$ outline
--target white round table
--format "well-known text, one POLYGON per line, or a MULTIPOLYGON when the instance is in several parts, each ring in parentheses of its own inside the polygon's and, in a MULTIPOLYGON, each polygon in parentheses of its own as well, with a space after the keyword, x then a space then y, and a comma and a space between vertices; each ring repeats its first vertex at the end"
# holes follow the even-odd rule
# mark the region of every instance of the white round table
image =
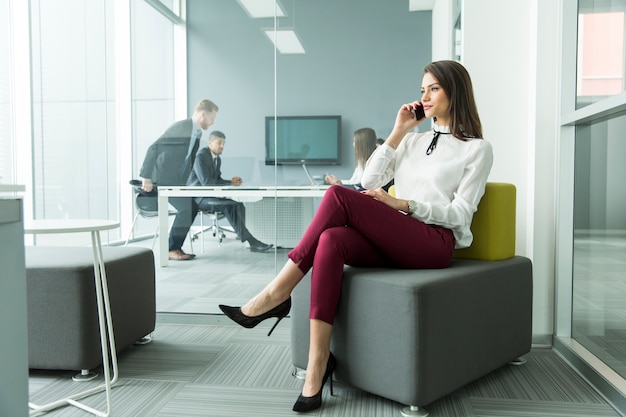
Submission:
POLYGON ((96 232, 118 228, 120 225, 120 221, 90 219, 52 219, 50 220, 26 220, 24 223, 24 232, 28 234, 43 234, 66 233, 91 232, 96 232))
POLYGON ((30 415, 35 415, 68 404, 75 406, 95 415, 106 417, 110 415, 111 407, 111 388, 118 378, 118 370, 116 350, 111 315, 107 281, 100 236, 100 231, 115 229, 121 224, 117 221, 93 219, 51 219, 49 220, 32 220, 24 222, 24 232, 28 234, 46 234, 77 233, 86 232, 91 234, 94 265, 94 273, 97 307, 99 321, 104 377, 104 384, 92 388, 44 405, 36 405, 29 402, 30 415), (88 406, 77 400, 104 390, 106 391, 107 412, 103 412, 88 406), (113 367, 113 378, 110 374, 110 367, 113 367), (109 361, 109 350, 111 357, 109 361))

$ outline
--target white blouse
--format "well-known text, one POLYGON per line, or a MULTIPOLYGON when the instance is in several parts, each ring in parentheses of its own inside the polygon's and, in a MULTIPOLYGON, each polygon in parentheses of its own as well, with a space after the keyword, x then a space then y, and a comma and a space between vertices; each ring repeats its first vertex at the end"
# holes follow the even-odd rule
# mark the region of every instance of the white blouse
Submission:
POLYGON ((488 141, 470 138, 460 140, 450 134, 447 126, 434 126, 440 133, 437 145, 430 155, 425 154, 434 136, 433 130, 423 133, 408 132, 396 150, 385 144, 379 146, 369 159, 361 179, 362 186, 367 189, 374 189, 382 186, 394 179, 397 198, 417 201, 417 209, 411 216, 428 224, 438 225, 452 230, 456 241, 456 248, 463 248, 471 245, 473 238, 470 228, 473 215, 483 195, 493 160, 492 147, 488 141))
POLYGON ((347 185, 359 185, 361 182, 361 178, 363 174, 364 169, 362 168, 360 164, 357 164, 351 178, 349 179, 341 179, 342 184, 347 185))

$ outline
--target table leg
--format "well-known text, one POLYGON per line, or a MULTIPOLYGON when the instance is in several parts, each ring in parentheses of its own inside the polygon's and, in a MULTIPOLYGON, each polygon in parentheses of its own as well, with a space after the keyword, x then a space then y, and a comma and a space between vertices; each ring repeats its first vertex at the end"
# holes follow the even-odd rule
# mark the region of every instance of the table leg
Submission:
POLYGON ((94 278, 100 334, 104 376, 105 382, 101 385, 60 400, 41 406, 30 403, 30 417, 67 404, 75 406, 97 416, 108 417, 111 411, 111 388, 118 379, 118 365, 109 298, 108 287, 99 231, 92 231, 91 234, 94 263, 94 278), (97 410, 78 401, 78 400, 103 390, 106 391, 106 401, 107 407, 106 412, 97 410), (110 373, 112 365, 113 371, 113 378, 110 373), (109 359, 109 350, 111 355, 109 359))
POLYGON ((169 262, 168 256, 169 248, 168 246, 169 230, 168 224, 169 200, 168 196, 159 192, 158 201, 159 243, 159 258, 160 266, 163 267, 168 266, 169 262))

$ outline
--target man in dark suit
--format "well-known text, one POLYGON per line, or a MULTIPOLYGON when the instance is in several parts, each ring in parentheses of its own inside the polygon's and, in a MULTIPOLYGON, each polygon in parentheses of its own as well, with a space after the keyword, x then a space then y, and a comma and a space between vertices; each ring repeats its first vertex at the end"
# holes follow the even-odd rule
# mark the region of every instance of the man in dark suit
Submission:
MULTIPOLYGON (((237 176, 229 180, 221 178, 221 160, 220 156, 225 146, 225 134, 219 131, 214 131, 209 134, 208 146, 200 149, 197 154, 187 185, 195 186, 218 185, 231 185, 238 186, 242 184, 242 179, 237 176)), ((241 203, 226 198, 198 197, 195 201, 200 210, 215 210, 223 213, 242 242, 248 242, 252 252, 267 252, 273 245, 263 243, 255 238, 245 226, 245 206, 241 203)))
MULTIPOLYGON (((201 135, 203 130, 207 130, 214 122, 219 107, 210 100, 203 99, 197 104, 191 118, 179 121, 170 126, 148 149, 140 173, 142 180, 142 188, 148 192, 152 191, 155 185, 185 185, 193 166, 201 135)), ((178 197, 168 199, 176 209, 177 213, 170 231, 169 242, 169 260, 186 260, 193 259, 196 255, 185 253, 182 249, 182 245, 197 214, 198 208, 194 199, 189 197, 178 197)))

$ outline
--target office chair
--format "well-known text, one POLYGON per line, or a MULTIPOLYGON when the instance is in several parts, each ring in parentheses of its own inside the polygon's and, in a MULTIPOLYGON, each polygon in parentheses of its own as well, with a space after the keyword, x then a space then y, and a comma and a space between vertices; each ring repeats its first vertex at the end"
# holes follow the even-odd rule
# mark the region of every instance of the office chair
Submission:
MULTIPOLYGON (((208 209, 203 210, 199 210, 200 216, 200 230, 191 235, 191 241, 196 240, 200 235, 201 241, 201 252, 204 253, 204 231, 211 231, 212 235, 218 239, 218 247, 220 247, 223 240, 226 236, 225 232, 235 233, 233 229, 220 226, 218 222, 226 216, 223 213, 211 207, 210 203, 204 203, 209 205, 208 209), (206 227, 204 225, 204 217, 205 215, 209 217, 210 225, 206 227)), ((220 201, 218 204, 223 205, 224 201, 220 201)))
MULTIPOLYGON (((145 191, 141 188, 141 181, 137 180, 130 180, 129 183, 133 186, 133 190, 135 194, 135 204, 137 211, 132 222, 131 229, 128 235, 124 246, 127 246, 131 236, 134 232, 134 228, 138 218, 140 216, 144 218, 158 218, 158 204, 157 191, 154 190, 149 193, 145 191)), ((157 223, 151 248, 153 249, 158 235, 158 221, 157 223)), ((176 210, 171 207, 168 211, 168 216, 172 216, 177 214, 176 210)))

